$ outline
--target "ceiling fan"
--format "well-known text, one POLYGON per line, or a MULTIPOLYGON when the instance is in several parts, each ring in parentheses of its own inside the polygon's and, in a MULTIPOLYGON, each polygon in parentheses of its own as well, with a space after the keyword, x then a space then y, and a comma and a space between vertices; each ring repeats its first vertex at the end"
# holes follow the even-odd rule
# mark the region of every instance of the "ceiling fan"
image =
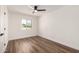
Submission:
POLYGON ((34 10, 33 11, 32 13, 36 13, 40 11, 46 11, 46 9, 38 9, 39 6, 38 6, 34 5, 36 6, 30 7, 34 10))

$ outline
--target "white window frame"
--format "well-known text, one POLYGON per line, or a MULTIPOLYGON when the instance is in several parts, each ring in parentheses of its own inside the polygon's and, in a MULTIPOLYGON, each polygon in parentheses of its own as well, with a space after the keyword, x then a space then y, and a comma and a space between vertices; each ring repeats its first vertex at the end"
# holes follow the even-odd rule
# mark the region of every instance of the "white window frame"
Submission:
POLYGON ((32 20, 30 19, 22 18, 21 23, 21 29, 23 30, 32 29, 32 20), (26 27, 28 23, 27 22, 29 19, 31 22, 31 27, 29 28, 30 27, 23 28, 23 23, 26 24, 26 27), (24 21, 23 22, 23 20, 24 20, 24 21))

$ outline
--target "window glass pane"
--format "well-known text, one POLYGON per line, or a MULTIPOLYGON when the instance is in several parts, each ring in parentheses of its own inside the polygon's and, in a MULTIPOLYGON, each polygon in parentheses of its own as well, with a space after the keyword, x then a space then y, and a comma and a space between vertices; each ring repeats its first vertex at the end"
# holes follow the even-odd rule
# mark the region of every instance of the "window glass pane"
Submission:
POLYGON ((26 24, 26 19, 22 19, 22 24, 26 24))
POLYGON ((31 28, 32 27, 32 23, 31 20, 27 20, 27 28, 31 28))
POLYGON ((27 25, 26 27, 26 19, 22 19, 22 29, 26 29, 27 25))

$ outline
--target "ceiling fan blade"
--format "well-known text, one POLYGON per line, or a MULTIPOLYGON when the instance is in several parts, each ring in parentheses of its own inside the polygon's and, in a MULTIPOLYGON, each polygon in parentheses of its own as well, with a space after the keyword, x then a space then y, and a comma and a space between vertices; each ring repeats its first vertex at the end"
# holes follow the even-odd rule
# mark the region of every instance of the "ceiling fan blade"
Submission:
POLYGON ((46 11, 46 9, 38 9, 40 10, 36 10, 39 11, 46 11))
POLYGON ((36 12, 33 11, 32 13, 34 14, 36 12))

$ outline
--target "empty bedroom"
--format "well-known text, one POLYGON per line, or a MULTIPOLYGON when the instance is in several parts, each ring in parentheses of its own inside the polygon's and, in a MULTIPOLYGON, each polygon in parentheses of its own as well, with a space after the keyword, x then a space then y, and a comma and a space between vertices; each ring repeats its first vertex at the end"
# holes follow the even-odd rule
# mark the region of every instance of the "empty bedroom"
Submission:
POLYGON ((0 5, 0 53, 79 53, 79 6, 75 5, 0 5))

